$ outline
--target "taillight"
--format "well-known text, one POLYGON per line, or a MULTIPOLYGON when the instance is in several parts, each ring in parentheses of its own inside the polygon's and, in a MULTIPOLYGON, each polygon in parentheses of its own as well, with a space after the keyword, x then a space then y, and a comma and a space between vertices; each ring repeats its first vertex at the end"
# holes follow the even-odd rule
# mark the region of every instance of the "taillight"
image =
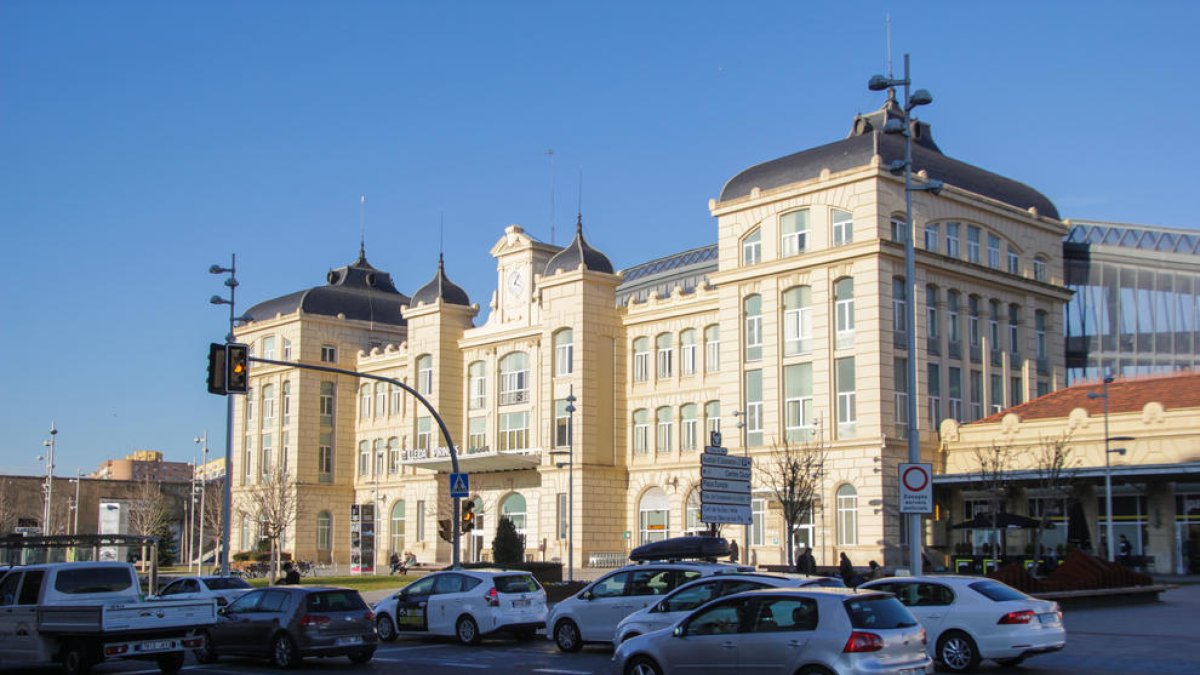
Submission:
POLYGON ((843 651, 845 653, 862 653, 879 651, 883 649, 883 639, 878 635, 873 633, 858 631, 853 631, 845 645, 843 651))
POLYGON ((498 594, 497 590, 493 587, 485 594, 485 598, 489 606, 494 607, 499 607, 499 601, 498 594))
POLYGON ((927 645, 927 634, 924 628, 922 627, 919 632, 920 641, 922 645, 927 645))
POLYGON ((1010 612, 1004 615, 999 619, 998 624, 1002 625, 1017 624, 1028 624, 1036 617, 1036 613, 1031 610, 1021 610, 1023 611, 1010 612))
POLYGON ((128 651, 128 645, 122 644, 120 645, 116 645, 106 646, 104 650, 105 656, 114 656, 124 654, 128 651))
POLYGON ((375 621, 375 614, 372 610, 368 609, 363 616, 363 619, 367 621, 375 621))
POLYGON ((198 648, 203 646, 204 641, 202 637, 192 637, 183 639, 182 646, 186 648, 198 648))
POLYGON ((300 620, 299 625, 304 627, 319 626, 325 625, 331 623, 331 618, 324 615, 304 615, 300 620))

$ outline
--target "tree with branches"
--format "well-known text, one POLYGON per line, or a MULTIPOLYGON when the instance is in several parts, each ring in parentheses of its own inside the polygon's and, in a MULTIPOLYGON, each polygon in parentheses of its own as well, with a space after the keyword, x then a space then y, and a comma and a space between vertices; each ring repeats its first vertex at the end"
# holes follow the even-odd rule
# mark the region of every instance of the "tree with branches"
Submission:
POLYGON ((204 561, 205 551, 212 551, 214 560, 218 559, 218 553, 222 535, 224 486, 224 477, 212 480, 206 481, 203 487, 204 493, 204 507, 201 515, 204 525, 203 536, 197 545, 199 550, 200 560, 204 561))
POLYGON ((781 508, 786 530, 786 542, 787 560, 794 565, 795 558, 793 534, 800 524, 808 522, 814 510, 823 483, 828 450, 821 437, 803 442, 785 441, 774 445, 769 461, 769 469, 761 473, 764 482, 781 508))
POLYGON ((990 522, 994 531, 994 538, 998 548, 1002 545, 1000 529, 998 522, 999 514, 1006 501, 1010 487, 1008 474, 1012 467, 1016 454, 1012 445, 1004 445, 994 442, 989 446, 976 446, 973 451, 978 469, 975 473, 984 491, 986 501, 988 505, 990 522))
POLYGON ((296 481, 281 467, 260 476, 258 482, 245 486, 239 493, 239 509, 242 513, 250 516, 260 529, 260 536, 268 542, 270 551, 271 579, 279 578, 282 559, 280 542, 288 528, 294 525, 297 517, 299 493, 296 481))
POLYGON ((1051 517, 1055 515, 1066 516, 1066 508, 1060 513, 1055 513, 1053 509, 1045 507, 1046 503, 1068 505, 1073 493, 1074 478, 1079 465, 1079 459, 1072 456, 1072 449, 1070 442, 1072 430, 1066 429, 1056 436, 1047 437, 1039 435, 1039 443, 1030 448, 1027 455, 1034 478, 1034 485, 1040 498, 1037 502, 1039 506, 1037 512, 1032 514, 1038 518, 1040 526, 1033 532, 1033 552, 1035 556, 1040 555, 1041 548, 1042 530, 1052 524, 1051 517))
MULTIPOLYGON (((159 482, 148 478, 137 481, 129 501, 128 523, 131 531, 138 536, 159 536, 168 527, 170 516, 168 503, 159 482)), ((147 556, 146 544, 142 544, 140 561, 144 569, 147 556)))
POLYGON ((0 487, 0 535, 6 535, 11 533, 16 524, 18 515, 17 514, 16 502, 13 496, 16 490, 9 480, 5 479, 0 487))

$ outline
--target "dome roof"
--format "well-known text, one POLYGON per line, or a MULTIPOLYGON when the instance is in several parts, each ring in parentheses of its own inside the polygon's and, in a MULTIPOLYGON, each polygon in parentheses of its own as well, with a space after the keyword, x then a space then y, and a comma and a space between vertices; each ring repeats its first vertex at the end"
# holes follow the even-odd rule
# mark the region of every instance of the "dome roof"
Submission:
MULTIPOLYGON (((900 134, 882 134, 883 125, 890 119, 903 119, 903 112, 890 91, 889 96, 883 107, 873 113, 856 116, 851 132, 847 138, 757 165, 740 172, 726 183, 719 198, 722 202, 748 196, 755 187, 767 190, 818 177, 823 169, 837 172, 868 164, 874 155, 880 155, 883 166, 904 158, 905 142, 900 134)), ((929 178, 1021 209, 1036 208, 1039 215, 1059 219, 1057 207, 1044 195, 1027 185, 946 156, 933 140, 929 124, 915 121, 912 128, 913 172, 926 171, 929 178)))
POLYGON ((461 288, 449 280, 444 271, 444 257, 439 254, 438 269, 433 279, 414 293, 411 303, 413 307, 422 304, 431 304, 440 299, 443 303, 467 306, 471 304, 467 293, 461 288))
POLYGON ((400 309, 409 304, 409 298, 396 289, 389 274, 371 266, 365 258, 365 253, 361 247, 359 258, 354 263, 329 271, 327 275, 327 285, 293 293, 257 304, 243 314, 248 321, 262 321, 301 310, 306 313, 328 316, 344 316, 349 319, 402 326, 406 324, 400 309))
POLYGON ((577 222, 575 239, 563 249, 552 257, 547 263, 544 274, 549 277, 560 271, 573 271, 583 264, 587 270, 612 274, 614 270, 612 264, 604 254, 588 245, 582 234, 582 219, 580 214, 577 222))

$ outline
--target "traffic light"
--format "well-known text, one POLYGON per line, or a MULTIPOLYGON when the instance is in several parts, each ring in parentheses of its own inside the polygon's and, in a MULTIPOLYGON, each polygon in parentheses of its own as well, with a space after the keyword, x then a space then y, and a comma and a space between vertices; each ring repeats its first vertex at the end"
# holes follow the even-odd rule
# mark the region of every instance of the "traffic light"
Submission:
POLYGON ((248 389, 249 364, 248 357, 248 346, 244 344, 232 343, 226 345, 226 368, 225 389, 227 393, 247 393, 248 389))
POLYGON ((475 517, 474 510, 475 506, 472 501, 467 501, 462 504, 461 525, 461 532, 464 533, 470 532, 475 527, 475 517))
POLYGON ((209 393, 226 396, 226 349, 224 344, 211 343, 208 359, 208 369, 207 386, 209 393))
POLYGON ((452 519, 448 518, 443 519, 438 519, 438 525, 439 537, 447 542, 453 543, 452 519))

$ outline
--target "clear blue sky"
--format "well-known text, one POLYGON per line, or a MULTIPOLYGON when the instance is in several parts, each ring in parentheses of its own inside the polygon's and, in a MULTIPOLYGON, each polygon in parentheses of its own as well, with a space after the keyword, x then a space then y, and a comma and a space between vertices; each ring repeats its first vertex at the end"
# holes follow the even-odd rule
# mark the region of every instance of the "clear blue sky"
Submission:
POLYGON ((4 2, 0 2, 0 252, 9 282, 0 299, 2 366, 0 445, 6 473, 41 473, 37 455, 52 419, 60 427, 58 472, 66 475, 137 448, 160 449, 179 461, 192 457, 192 438, 205 430, 223 447, 224 401, 203 390, 206 345, 224 335, 225 311, 206 302, 223 288, 206 270, 237 252, 244 305, 323 283, 325 271, 355 259, 359 236, 359 194, 366 194, 367 257, 410 294, 434 274, 442 214, 448 274, 485 307, 495 281, 489 248, 511 222, 549 241, 550 167, 545 151, 555 150, 559 244, 574 221, 581 168, 586 235, 619 268, 716 240, 707 204, 728 178, 747 166, 844 137, 854 113, 878 108, 883 96, 867 91, 866 79, 885 68, 885 14, 892 13, 894 55, 911 52, 916 84, 933 91, 936 103, 921 112, 945 153, 1036 186, 1067 216, 1193 228, 1197 169, 1197 3, 1063 2, 832 3, 688 2, 209 2, 4 2))

